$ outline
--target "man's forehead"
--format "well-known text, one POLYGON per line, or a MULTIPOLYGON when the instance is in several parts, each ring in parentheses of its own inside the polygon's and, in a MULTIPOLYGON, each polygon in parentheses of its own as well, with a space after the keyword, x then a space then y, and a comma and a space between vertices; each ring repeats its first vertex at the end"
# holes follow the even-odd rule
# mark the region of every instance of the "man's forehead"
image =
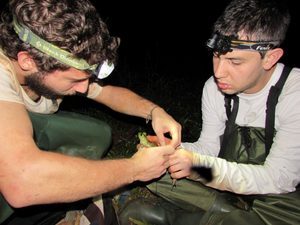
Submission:
POLYGON ((255 51, 250 51, 237 49, 233 49, 233 50, 224 54, 221 54, 217 52, 214 52, 220 57, 224 56, 223 57, 228 59, 232 59, 245 60, 249 58, 257 57, 261 58, 260 55, 260 53, 255 51))
POLYGON ((70 79, 74 80, 87 79, 91 77, 92 75, 92 71, 88 71, 88 70, 85 71, 81 70, 71 67, 66 70, 56 70, 55 72, 48 74, 51 75, 51 74, 54 75, 59 76, 70 79))

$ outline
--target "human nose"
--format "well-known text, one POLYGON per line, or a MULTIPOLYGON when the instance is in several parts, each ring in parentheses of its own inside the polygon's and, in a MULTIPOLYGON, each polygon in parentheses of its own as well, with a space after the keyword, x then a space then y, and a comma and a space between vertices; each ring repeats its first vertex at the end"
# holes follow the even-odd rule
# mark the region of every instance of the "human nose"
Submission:
POLYGON ((227 72, 225 62, 219 59, 218 60, 214 60, 214 75, 216 79, 218 79, 222 78, 227 77, 227 72))
POLYGON ((89 81, 87 78, 86 80, 80 81, 76 83, 73 87, 73 89, 77 92, 81 93, 85 93, 86 92, 88 87, 89 81))

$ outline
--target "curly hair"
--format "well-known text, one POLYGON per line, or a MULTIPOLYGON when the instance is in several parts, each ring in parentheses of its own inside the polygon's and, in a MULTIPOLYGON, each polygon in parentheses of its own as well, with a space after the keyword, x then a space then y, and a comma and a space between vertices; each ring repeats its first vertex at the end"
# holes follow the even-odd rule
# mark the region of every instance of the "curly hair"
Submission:
POLYGON ((34 33, 46 41, 56 46, 69 52, 74 58, 86 60, 91 65, 103 62, 105 59, 116 64, 117 55, 116 50, 118 46, 118 42, 117 38, 110 36, 107 26, 101 19, 95 7, 87 0, 10 0, 8 4, 9 10, 4 11, 1 16, 0 29, 0 45, 5 55, 12 59, 17 59, 18 52, 23 51, 27 51, 32 57, 40 71, 49 72, 56 70, 65 70, 71 67, 55 59, 27 44, 20 40, 13 27, 13 15, 15 15, 19 23, 25 25, 34 33))
POLYGON ((290 17, 288 8, 286 0, 233 0, 226 8, 223 13, 214 24, 213 33, 217 32, 223 35, 233 36, 237 39, 240 39, 240 32, 242 35, 246 35, 247 39, 253 41, 278 41, 281 43, 284 41, 286 33, 288 29, 290 21, 290 17))

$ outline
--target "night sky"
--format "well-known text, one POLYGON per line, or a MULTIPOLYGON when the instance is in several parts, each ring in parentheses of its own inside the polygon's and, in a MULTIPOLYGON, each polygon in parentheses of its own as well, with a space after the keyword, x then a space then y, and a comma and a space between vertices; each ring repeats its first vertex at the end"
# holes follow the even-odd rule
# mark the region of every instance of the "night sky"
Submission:
MULTIPOLYGON (((176 71, 184 76, 199 76, 206 74, 212 75, 211 53, 206 50, 205 45, 206 40, 209 38, 212 25, 229 2, 228 0, 203 1, 200 3, 196 1, 177 1, 170 4, 162 2, 156 4, 155 1, 138 1, 138 3, 128 3, 128 1, 122 1, 122 3, 116 3, 116 1, 107 1, 91 0, 98 10, 102 18, 107 23, 112 35, 121 37, 121 45, 119 51, 120 57, 120 61, 128 63, 132 70, 143 70, 146 61, 157 62, 161 71, 176 71)), ((292 66, 300 67, 300 44, 298 30, 300 21, 296 4, 297 0, 293 0, 289 3, 292 18, 292 22, 285 43, 281 46, 285 49, 285 54, 281 61, 287 65, 292 66)), ((1 0, 3 6, 6 1, 1 0)))
MULTIPOLYGON (((213 24, 230 1, 228 0, 217 0, 215 1, 201 1, 201 3, 194 1, 177 1, 177 3, 168 4, 164 3, 156 4, 151 1, 138 4, 129 3, 115 4, 110 4, 107 2, 102 7, 96 6, 99 11, 101 16, 105 19, 113 35, 121 36, 120 56, 128 58, 129 63, 135 63, 136 68, 143 65, 144 56, 150 52, 150 55, 155 62, 158 57, 162 64, 165 62, 166 69, 173 70, 177 67, 180 72, 184 73, 185 68, 195 68, 195 75, 201 75, 202 71, 212 74, 211 53, 206 50, 205 45, 206 40, 210 37, 211 28, 213 24)), ((285 51, 283 58, 280 61, 290 66, 300 67, 300 53, 299 28, 300 18, 297 14, 296 0, 292 0, 289 4, 292 20, 285 43, 282 46, 285 51)), ((96 0, 91 2, 98 2, 96 0)), ((183 75, 188 76, 188 74, 183 75)))

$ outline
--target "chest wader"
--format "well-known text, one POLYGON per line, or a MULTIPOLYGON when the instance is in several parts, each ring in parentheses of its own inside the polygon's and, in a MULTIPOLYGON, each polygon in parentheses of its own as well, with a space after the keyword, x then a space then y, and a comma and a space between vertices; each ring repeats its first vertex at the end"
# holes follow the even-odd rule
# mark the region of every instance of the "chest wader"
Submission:
MULTIPOLYGON (((263 165, 267 156, 268 156, 276 132, 274 127, 275 115, 275 108, 280 94, 286 80, 290 72, 291 68, 285 67, 279 80, 276 85, 271 87, 267 102, 267 109, 266 114, 265 129, 252 127, 244 127, 236 125, 235 121, 238 109, 239 100, 236 95, 229 96, 225 95, 225 102, 226 112, 228 119, 222 141, 219 157, 223 158, 230 162, 234 162, 246 164, 263 165), (234 103, 231 112, 231 99, 234 103)), ((258 218, 262 221, 261 224, 300 224, 300 193, 298 189, 295 192, 286 194, 251 195, 243 196, 239 195, 240 198, 253 204, 252 206, 248 211, 236 210, 227 215, 215 215, 211 217, 210 222, 213 224, 236 224, 237 222, 241 222, 241 224, 259 224, 258 218)))
MULTIPOLYGON (((34 132, 34 139, 38 148, 44 151, 52 151, 66 155, 79 157, 94 160, 99 160, 105 155, 112 141, 111 128, 107 123, 94 118, 75 113, 60 111, 54 114, 40 114, 29 112, 28 113, 32 123, 34 132)), ((47 223, 35 223, 38 224, 54 224, 54 220, 61 211, 65 215, 65 211, 70 207, 74 208, 74 204, 66 205, 61 204, 53 207, 53 205, 49 205, 49 208, 40 206, 34 207, 28 207, 28 211, 15 210, 7 203, 0 192, 0 225, 4 221, 15 212, 22 213, 26 216, 28 216, 32 213, 34 218, 25 219, 25 221, 41 219, 46 216, 47 223), (53 220, 48 221, 51 216, 54 216, 53 220)), ((90 203, 85 200, 77 202, 78 204, 83 205, 90 203)), ((23 220, 21 224, 27 224, 23 220)))
MULTIPOLYGON (((200 210, 208 211, 202 218, 200 224, 253 224, 257 225, 264 224, 300 224, 300 195, 298 191, 292 193, 277 195, 260 195, 242 196, 227 192, 222 192, 206 186, 199 182, 196 182, 185 179, 181 179, 177 180, 176 187, 171 191, 172 178, 167 174, 154 182, 152 182, 146 186, 151 192, 164 199, 183 210, 191 212, 190 215, 194 218, 198 218, 200 210), (239 207, 233 210, 229 209, 225 214, 226 208, 226 199, 235 204, 239 197, 244 202, 252 202, 252 207, 247 210, 242 209, 239 207)), ((235 162, 247 164, 263 165, 271 147, 275 133, 274 125, 275 117, 275 109, 278 99, 278 97, 291 69, 285 67, 280 79, 275 86, 270 89, 269 97, 267 103, 266 128, 242 127, 236 125, 235 120, 238 109, 238 96, 226 96, 225 100, 226 110, 229 119, 226 124, 226 130, 223 136, 222 149, 219 156, 231 162, 235 162), (231 100, 226 97, 232 97, 234 102, 232 112, 230 104, 231 100)), ((185 214, 186 222, 181 224, 188 224, 188 218, 185 214)), ((166 210, 170 215, 171 210, 166 210)))

